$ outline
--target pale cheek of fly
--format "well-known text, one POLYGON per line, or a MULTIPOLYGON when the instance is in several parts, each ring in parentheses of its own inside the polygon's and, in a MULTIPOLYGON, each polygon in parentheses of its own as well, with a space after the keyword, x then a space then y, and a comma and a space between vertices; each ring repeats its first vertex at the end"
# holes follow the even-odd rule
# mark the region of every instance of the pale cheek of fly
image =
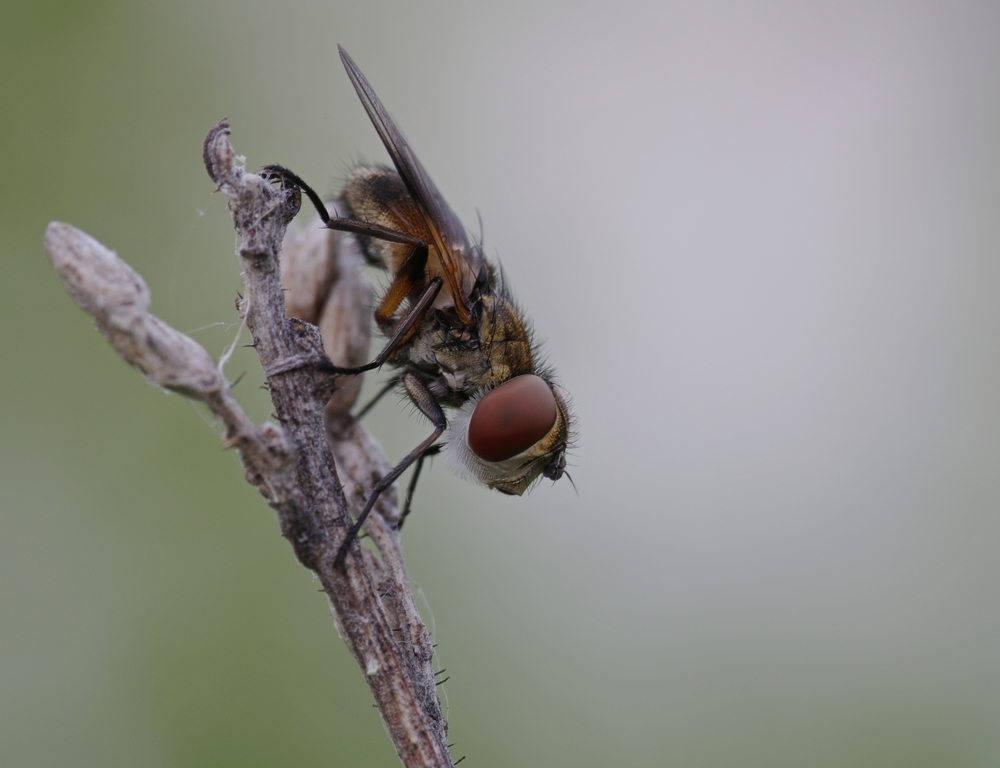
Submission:
POLYGON ((502 384, 485 395, 476 406, 469 423, 468 434, 468 447, 480 458, 486 461, 495 462, 506 460, 526 450, 548 434, 556 420, 556 402, 550 385, 537 375, 522 375, 502 384))

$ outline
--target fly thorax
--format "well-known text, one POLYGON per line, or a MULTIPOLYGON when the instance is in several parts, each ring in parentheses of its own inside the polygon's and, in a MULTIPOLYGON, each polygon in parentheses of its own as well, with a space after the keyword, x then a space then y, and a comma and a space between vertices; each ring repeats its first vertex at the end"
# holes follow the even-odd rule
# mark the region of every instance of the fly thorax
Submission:
POLYGON ((535 365, 530 336, 529 332, 513 306, 505 297, 496 294, 483 296, 480 314, 480 345, 489 373, 487 384, 491 386, 498 384, 520 375, 534 373, 535 365))

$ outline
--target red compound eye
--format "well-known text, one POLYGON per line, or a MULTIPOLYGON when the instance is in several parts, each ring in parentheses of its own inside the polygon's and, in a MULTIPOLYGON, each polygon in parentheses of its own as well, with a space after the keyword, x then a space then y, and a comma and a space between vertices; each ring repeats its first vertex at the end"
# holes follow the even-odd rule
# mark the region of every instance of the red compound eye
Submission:
POLYGON ((556 419, 556 406, 552 388, 537 375, 521 375, 492 390, 479 401, 471 417, 468 430, 468 443, 472 451, 483 460, 493 462, 506 460, 520 453, 533 445, 548 433, 556 419))

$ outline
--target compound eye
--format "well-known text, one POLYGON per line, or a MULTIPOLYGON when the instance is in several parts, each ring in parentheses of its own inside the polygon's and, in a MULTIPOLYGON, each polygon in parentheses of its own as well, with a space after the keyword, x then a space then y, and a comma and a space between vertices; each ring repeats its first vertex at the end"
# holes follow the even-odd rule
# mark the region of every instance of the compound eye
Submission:
POLYGON ((537 375, 522 375, 511 380, 490 391, 477 404, 470 420, 468 431, 468 442, 471 449, 478 457, 486 461, 495 462, 506 460, 531 447, 549 432, 556 420, 556 402, 550 385, 537 375))

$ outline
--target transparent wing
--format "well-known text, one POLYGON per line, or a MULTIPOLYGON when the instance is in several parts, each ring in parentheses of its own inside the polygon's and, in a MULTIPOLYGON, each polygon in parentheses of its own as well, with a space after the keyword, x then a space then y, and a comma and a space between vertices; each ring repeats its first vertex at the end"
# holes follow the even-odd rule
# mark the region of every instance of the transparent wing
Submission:
POLYGON ((355 63, 342 47, 338 46, 339 53, 348 75, 369 117, 391 158, 398 173, 430 231, 432 251, 436 250, 440 259, 440 271, 447 290, 455 298, 455 307, 460 319, 467 324, 473 322, 469 306, 469 295, 481 268, 479 252, 471 247, 464 226, 445 201, 365 77, 355 63))

